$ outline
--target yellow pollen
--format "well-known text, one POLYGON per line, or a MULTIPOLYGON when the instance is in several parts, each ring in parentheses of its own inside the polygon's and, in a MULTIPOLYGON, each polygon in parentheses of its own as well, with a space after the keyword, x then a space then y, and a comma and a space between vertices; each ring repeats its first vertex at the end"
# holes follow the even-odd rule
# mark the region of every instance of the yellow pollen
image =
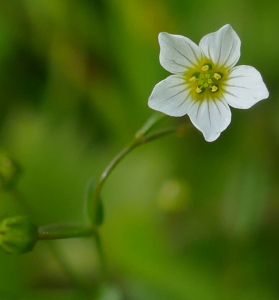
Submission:
POLYGON ((191 82, 195 82, 196 81, 196 77, 194 76, 193 76, 188 80, 191 82))
POLYGON ((201 69, 203 70, 201 71, 208 71, 209 70, 209 66, 208 65, 204 65, 201 69))
POLYGON ((216 80, 220 80, 222 76, 220 74, 216 73, 214 73, 214 77, 216 80))
POLYGON ((196 91, 197 93, 201 93, 203 91, 198 87, 197 86, 196 91))
POLYGON ((218 89, 218 87, 214 85, 214 87, 213 85, 211 91, 214 92, 216 92, 218 89))

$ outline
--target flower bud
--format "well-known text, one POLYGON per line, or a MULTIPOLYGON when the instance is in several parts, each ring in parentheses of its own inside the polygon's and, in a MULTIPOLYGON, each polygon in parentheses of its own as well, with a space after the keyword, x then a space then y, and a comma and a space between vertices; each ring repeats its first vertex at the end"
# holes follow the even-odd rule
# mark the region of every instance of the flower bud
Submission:
POLYGON ((16 253, 18 254, 27 252, 32 250, 35 244, 38 239, 38 230, 37 226, 33 224, 27 216, 17 216, 15 217, 10 217, 2 220, 0 224, 0 247, 4 252, 13 254, 16 253))
POLYGON ((18 178, 20 173, 20 169, 18 163, 11 158, 5 154, 0 152, 0 188, 4 189, 8 189, 12 188, 15 184, 18 178))

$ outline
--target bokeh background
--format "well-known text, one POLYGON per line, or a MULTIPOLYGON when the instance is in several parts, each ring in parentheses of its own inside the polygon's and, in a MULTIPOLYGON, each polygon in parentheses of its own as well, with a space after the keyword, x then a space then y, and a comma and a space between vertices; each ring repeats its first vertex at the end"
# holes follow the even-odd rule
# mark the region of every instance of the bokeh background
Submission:
MULTIPOLYGON (((28 212, 35 223, 41 225, 63 221, 81 223, 85 222, 83 206, 85 188, 90 178, 97 178, 113 156, 130 140, 136 131, 152 113, 146 102, 155 84, 169 75, 158 62, 159 47, 157 37, 161 31, 187 36, 197 43, 206 34, 217 30, 227 23, 231 24, 242 40, 242 54, 239 64, 251 65, 259 69, 270 92, 270 98, 245 111, 233 109, 233 122, 215 143, 207 143, 196 129, 191 130, 184 136, 171 136, 140 147, 131 153, 117 168, 106 183, 102 195, 105 208, 105 222, 101 229, 102 239, 109 272, 109 281, 98 287, 98 258, 92 241, 87 239, 74 239, 54 242, 40 241, 33 251, 24 255, 0 254, 0 299, 41 299, 158 300, 259 299, 271 300, 279 298, 279 124, 278 57, 279 1, 228 0, 224 1, 152 0, 0 0, 0 150, 14 158, 21 164, 22 172, 16 191, 2 191, 0 195, 0 212, 2 216, 28 212)), ((189 121, 187 116, 179 119, 169 117, 160 126, 189 121)))

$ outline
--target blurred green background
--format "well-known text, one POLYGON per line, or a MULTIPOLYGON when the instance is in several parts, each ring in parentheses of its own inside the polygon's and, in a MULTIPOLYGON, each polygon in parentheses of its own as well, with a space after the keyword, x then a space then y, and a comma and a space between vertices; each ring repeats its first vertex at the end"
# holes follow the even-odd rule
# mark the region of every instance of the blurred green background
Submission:
MULTIPOLYGON (((74 239, 54 242, 40 241, 32 252, 19 256, 0 254, 0 299, 49 299, 152 300, 279 299, 279 90, 278 53, 279 1, 228 0, 224 1, 146 0, 0 0, 0 148, 19 162, 23 171, 17 187, 28 206, 24 208, 12 192, 0 192, 0 213, 2 217, 27 210, 35 224, 42 225, 61 221, 84 222, 83 202, 85 187, 90 177, 97 178, 113 156, 127 143, 152 112, 147 105, 147 100, 155 84, 169 75, 159 64, 158 33, 162 31, 187 36, 197 43, 206 34, 217 30, 227 23, 231 24, 242 40, 242 54, 239 64, 252 65, 260 71, 270 92, 270 98, 259 103, 247 111, 233 109, 232 123, 216 142, 207 143, 195 128, 184 137, 170 136, 139 148, 132 152, 114 172, 106 184, 102 193, 106 217, 101 233, 109 271, 109 282, 98 288, 98 264, 93 242, 86 239, 74 239)), ((189 121, 187 116, 179 120, 168 117, 165 124, 189 121)))

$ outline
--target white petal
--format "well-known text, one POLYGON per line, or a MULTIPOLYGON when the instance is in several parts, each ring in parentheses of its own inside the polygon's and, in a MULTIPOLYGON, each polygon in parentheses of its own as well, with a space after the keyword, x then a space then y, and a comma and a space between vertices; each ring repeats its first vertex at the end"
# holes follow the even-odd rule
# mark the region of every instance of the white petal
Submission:
POLYGON ((190 89, 187 86, 183 77, 176 75, 171 75, 164 80, 158 83, 154 88, 149 98, 148 103, 149 107, 153 109, 164 113, 168 115, 173 116, 179 117, 187 114, 188 108, 191 103, 190 89))
POLYGON ((213 33, 207 35, 202 38, 199 45, 201 48, 204 54, 207 58, 211 59, 213 63, 221 67, 225 67, 230 68, 236 64, 239 59, 240 55, 240 49, 241 43, 240 39, 236 33, 231 26, 227 24, 217 31, 213 33))
POLYGON ((224 131, 231 122, 231 112, 229 106, 225 102, 220 99, 211 100, 213 99, 208 99, 206 100, 193 102, 193 104, 188 111, 188 114, 192 122, 203 134, 206 141, 211 142, 217 139, 222 131, 224 131))
POLYGON ((248 109, 259 101, 268 98, 269 93, 262 79, 261 75, 254 67, 248 66, 242 65, 244 66, 238 66, 232 69, 224 87, 225 91, 224 95, 224 99, 233 107, 243 109, 248 109))
POLYGON ((163 67, 168 71, 175 74, 179 73, 183 73, 192 67, 196 66, 198 62, 202 56, 202 52, 198 46, 188 38, 178 35, 174 35, 163 32, 159 34, 160 54, 160 62, 163 67))

